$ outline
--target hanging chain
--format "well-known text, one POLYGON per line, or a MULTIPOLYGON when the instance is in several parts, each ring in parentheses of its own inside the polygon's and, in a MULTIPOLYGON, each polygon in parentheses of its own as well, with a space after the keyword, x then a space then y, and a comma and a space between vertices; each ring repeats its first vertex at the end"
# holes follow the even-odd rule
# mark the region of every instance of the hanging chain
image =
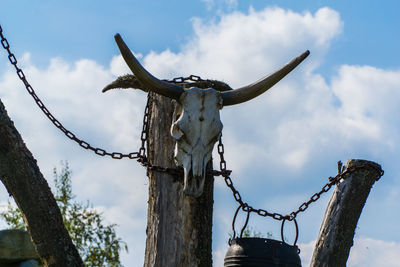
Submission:
MULTIPOLYGON (((75 134, 65 128, 52 114, 46 107, 36 94, 34 90, 27 80, 23 70, 18 67, 15 55, 11 52, 9 43, 3 34, 3 30, 0 24, 0 33, 1 43, 3 47, 8 53, 8 58, 11 64, 15 67, 17 75, 24 84, 27 91, 33 98, 38 106, 51 122, 69 138, 79 144, 82 148, 93 151, 96 154, 102 156, 109 156, 114 159, 124 159, 122 158, 136 159, 145 167, 149 170, 168 173, 172 175, 182 175, 183 171, 182 167, 176 168, 170 168, 152 165, 149 161, 146 155, 146 143, 149 131, 149 124, 151 116, 152 98, 152 93, 148 93, 146 105, 143 120, 143 125, 141 135, 141 146, 138 152, 125 153, 115 152, 108 152, 102 148, 94 147, 84 140, 77 138, 75 134)), ((294 221, 299 212, 303 212, 308 208, 310 204, 316 202, 324 192, 328 192, 333 185, 337 184, 349 174, 359 169, 374 168, 369 165, 362 165, 355 167, 349 168, 344 171, 342 171, 340 166, 338 174, 334 177, 329 177, 329 182, 318 192, 311 196, 309 200, 301 204, 297 210, 285 215, 278 213, 271 213, 263 209, 255 209, 247 203, 243 201, 239 192, 234 186, 230 175, 232 171, 226 169, 226 162, 224 158, 224 146, 222 142, 222 132, 219 137, 217 147, 220 158, 220 170, 212 170, 208 175, 219 176, 223 176, 226 184, 232 192, 234 198, 240 204, 239 208, 248 213, 254 212, 263 217, 270 217, 276 220, 283 221, 287 220, 294 221)), ((206 81, 195 75, 191 75, 188 77, 178 77, 167 82, 176 83, 184 83, 189 82, 206 81)), ((377 169, 380 178, 384 173, 382 169, 377 169)))
MULTIPOLYGON (((143 129, 141 138, 142 140, 142 146, 139 151, 140 155, 138 162, 148 170, 160 172, 164 172, 176 176, 182 176, 184 171, 182 167, 172 168, 159 166, 151 164, 146 155, 145 150, 145 142, 147 139, 149 128, 149 119, 146 119, 146 116, 151 117, 151 105, 148 101, 148 105, 146 108, 145 117, 143 121, 143 129)), ((225 168, 222 170, 215 170, 207 171, 207 175, 218 176, 225 176, 230 175, 232 171, 225 168)), ((198 76, 192 75, 185 78, 181 77, 173 79, 171 82, 181 83, 189 80, 192 81, 199 81, 202 79, 198 76)), ((149 93, 149 99, 151 99, 151 95, 149 93)), ((218 150, 220 149, 218 145, 218 150)))
MULTIPOLYGON (((142 130, 140 138, 141 140, 141 146, 138 152, 125 153, 115 152, 107 152, 105 149, 94 147, 87 142, 79 138, 73 133, 64 127, 61 122, 56 119, 39 98, 33 88, 27 80, 23 70, 18 67, 15 55, 11 52, 9 43, 3 34, 3 30, 0 24, 0 32, 1 44, 8 54, 8 58, 10 62, 15 68, 18 76, 24 84, 26 89, 35 101, 38 106, 51 122, 69 138, 79 144, 82 148, 93 151, 96 154, 102 156, 109 156, 114 159, 124 159, 122 158, 136 159, 145 167, 149 170, 168 173, 172 175, 183 175, 183 168, 169 168, 152 165, 149 161, 146 155, 146 143, 149 131, 149 124, 151 116, 152 98, 152 93, 148 93, 147 102, 144 113, 142 130)), ((174 83, 183 83, 205 81, 199 76, 191 75, 188 77, 178 77, 171 80, 166 80, 167 82, 174 83)), ((207 174, 217 176, 229 174, 232 171, 226 170, 222 172, 217 170, 213 170, 207 174)))
POLYGON ((187 77, 179 77, 173 78, 173 79, 168 81, 167 79, 167 82, 178 83, 184 83, 188 81, 194 81, 192 82, 201 81, 206 81, 204 80, 199 76, 195 75, 191 75, 187 77))
POLYGON ((224 179, 226 184, 230 189, 235 199, 239 204, 239 208, 248 213, 254 212, 261 216, 266 217, 267 216, 279 221, 285 221, 283 220, 294 221, 299 212, 304 212, 309 206, 312 203, 316 202, 320 197, 323 193, 328 192, 333 185, 338 184, 341 180, 346 178, 350 174, 358 170, 363 169, 372 169, 379 172, 379 178, 383 176, 384 172, 381 168, 375 167, 365 164, 348 168, 344 171, 340 166, 338 174, 334 177, 329 177, 329 182, 325 185, 324 185, 320 191, 311 196, 309 200, 301 204, 297 210, 285 215, 278 213, 271 213, 266 210, 262 209, 256 209, 251 206, 247 203, 243 201, 241 196, 238 190, 234 186, 229 174, 225 174, 226 166, 226 162, 224 159, 224 147, 222 141, 222 134, 219 139, 218 150, 220 157, 220 169, 223 174, 224 179))
MULTIPOLYGON (((118 152, 108 152, 101 148, 95 147, 91 145, 87 142, 79 138, 73 133, 64 127, 60 121, 56 119, 39 98, 30 84, 27 80, 23 70, 19 68, 17 64, 17 60, 14 54, 10 50, 10 46, 7 40, 3 35, 3 31, 0 24, 0 31, 1 43, 3 47, 8 53, 8 58, 11 64, 15 67, 17 74, 20 79, 24 84, 27 91, 32 97, 38 106, 51 122, 69 138, 79 144, 83 148, 92 151, 98 155, 103 156, 109 156, 114 159, 120 159, 124 158, 137 159, 143 156, 145 152, 143 143, 145 142, 147 137, 147 133, 145 133, 145 125, 143 126, 142 137, 141 135, 142 146, 139 152, 132 152, 127 154, 118 152)), ((148 121, 149 116, 146 116, 146 112, 149 113, 149 109, 151 102, 149 97, 148 100, 144 117, 144 123, 148 121)))

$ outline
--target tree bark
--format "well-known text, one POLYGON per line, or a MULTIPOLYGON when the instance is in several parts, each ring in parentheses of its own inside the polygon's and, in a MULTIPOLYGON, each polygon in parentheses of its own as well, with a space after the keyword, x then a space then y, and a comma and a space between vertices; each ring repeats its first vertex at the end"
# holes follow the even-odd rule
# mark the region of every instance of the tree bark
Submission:
MULTIPOLYGON (((199 198, 188 197, 183 192, 183 177, 175 177, 169 174, 149 170, 149 193, 145 260, 144 267, 156 266, 169 267, 212 267, 211 245, 213 201, 213 186, 214 180, 213 176, 207 176, 203 193, 199 198)), ((170 99, 157 95, 153 96, 152 116, 150 123, 150 131, 148 139, 148 153, 150 162, 154 165, 166 167, 175 168, 175 164, 173 158, 175 142, 170 134, 173 112, 173 106, 170 99)), ((212 169, 211 161, 207 168, 212 169)))
POLYGON ((73 244, 63 223, 63 220, 55 199, 35 160, 8 116, 4 106, 0 99, 0 178, 9 193, 14 199, 22 213, 29 232, 35 247, 41 259, 46 266, 62 267, 83 266, 83 262, 79 255, 77 250, 73 244))
POLYGON ((359 169, 354 172, 349 174, 335 189, 328 205, 315 247, 311 263, 311 267, 345 267, 349 255, 350 249, 353 244, 353 239, 357 223, 370 191, 375 181, 380 178, 381 174, 379 171, 381 166, 373 162, 362 160, 348 160, 346 163, 346 168, 350 168, 356 166, 366 166, 365 168, 359 169))

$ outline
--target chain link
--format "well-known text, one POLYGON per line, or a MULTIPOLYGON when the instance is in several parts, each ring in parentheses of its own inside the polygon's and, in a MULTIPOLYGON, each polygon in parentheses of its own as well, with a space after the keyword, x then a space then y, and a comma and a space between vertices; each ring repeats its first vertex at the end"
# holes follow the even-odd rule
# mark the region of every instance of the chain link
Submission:
MULTIPOLYGON (((348 168, 344 170, 340 167, 339 168, 340 172, 334 177, 330 177, 328 178, 329 182, 323 186, 321 190, 313 195, 311 196, 309 200, 301 204, 297 210, 285 216, 284 217, 291 221, 291 220, 295 219, 298 214, 298 213, 303 212, 308 208, 310 204, 315 202, 319 199, 321 195, 329 191, 332 186, 338 184, 341 180, 346 178, 346 177, 352 173, 353 173, 358 170, 363 170, 368 169, 379 172, 379 175, 377 179, 378 180, 384 175, 384 171, 380 168, 371 166, 372 165, 365 164, 361 164, 361 165, 348 168)), ((341 165, 341 162, 339 162, 338 165, 341 165)))
POLYGON ((87 142, 79 138, 73 133, 64 127, 62 123, 54 117, 37 95, 33 88, 27 80, 23 70, 19 68, 17 64, 18 62, 15 56, 10 50, 10 46, 8 41, 3 34, 3 30, 0 24, 0 31, 1 43, 3 47, 8 53, 8 58, 11 64, 15 67, 17 74, 19 78, 24 84, 27 91, 32 97, 38 106, 51 122, 69 138, 79 144, 82 148, 93 151, 96 154, 102 156, 109 156, 114 159, 121 159, 125 158, 134 159, 138 159, 145 155, 145 150, 144 145, 147 137, 149 113, 149 110, 151 106, 151 101, 149 97, 147 103, 145 111, 144 120, 143 118, 144 124, 141 136, 142 145, 139 152, 124 153, 116 152, 108 152, 101 148, 95 147, 91 145, 87 142))
POLYGON ((234 187, 230 174, 226 170, 226 162, 224 158, 224 147, 222 141, 222 133, 219 138, 218 148, 218 152, 220 157, 220 170, 227 186, 232 192, 234 198, 239 204, 243 211, 248 212, 254 212, 263 217, 270 217, 276 220, 281 221, 285 220, 294 221, 299 212, 304 212, 309 206, 310 204, 315 202, 320 199, 320 196, 324 193, 328 192, 333 185, 337 184, 348 175, 358 170, 363 169, 372 169, 380 173, 378 179, 383 176, 384 172, 381 168, 375 167, 365 164, 345 169, 344 171, 341 167, 341 162, 340 165, 338 174, 334 177, 329 177, 329 182, 323 186, 321 190, 311 196, 309 200, 301 204, 297 210, 285 215, 278 213, 271 213, 266 210, 262 209, 256 209, 251 206, 247 203, 243 201, 241 196, 238 190, 234 187))
POLYGON ((188 81, 196 82, 199 81, 206 81, 204 80, 199 76, 195 75, 191 75, 187 77, 180 77, 174 78, 171 80, 164 80, 168 82, 179 83, 184 83, 188 81))
MULTIPOLYGON (((146 153, 146 143, 149 131, 149 124, 151 116, 152 98, 152 93, 148 93, 147 101, 143 119, 143 125, 141 135, 141 146, 138 152, 133 152, 125 154, 118 152, 108 152, 102 148, 94 147, 85 141, 76 137, 75 134, 65 128, 52 114, 46 107, 36 94, 34 90, 27 80, 23 71, 18 67, 15 55, 11 52, 9 43, 3 34, 3 30, 0 24, 0 33, 1 43, 3 47, 8 53, 8 58, 11 64, 15 67, 17 75, 24 84, 27 91, 33 98, 38 106, 53 124, 69 138, 79 144, 82 148, 93 151, 96 154, 102 156, 109 156, 114 159, 122 159, 124 158, 135 159, 149 170, 168 173, 172 175, 182 176, 183 172, 183 168, 170 168, 152 165, 148 160, 146 153)), ((310 205, 318 200, 322 194, 329 191, 332 186, 338 183, 347 175, 359 169, 372 168, 368 165, 363 165, 346 169, 345 171, 339 171, 342 169, 340 164, 338 175, 334 177, 329 177, 329 182, 318 192, 311 196, 309 200, 301 204, 297 210, 285 215, 278 213, 271 213, 263 209, 255 209, 247 203, 243 202, 242 198, 238 190, 234 186, 230 175, 232 171, 226 169, 226 162, 224 158, 224 146, 222 142, 222 132, 218 140, 217 150, 220 157, 220 170, 213 170, 207 174, 215 176, 223 176, 226 184, 232 192, 234 198, 240 205, 243 211, 249 212, 254 212, 263 217, 269 217, 280 221, 285 220, 294 221, 299 212, 304 212, 310 205)), ((176 83, 185 83, 191 81, 193 82, 206 81, 195 75, 191 75, 188 77, 178 77, 167 82, 176 83)), ((382 169, 379 169, 379 179, 384 173, 382 169)))
MULTIPOLYGON (((23 70, 18 67, 15 55, 11 52, 9 43, 3 34, 3 30, 0 24, 0 32, 1 44, 8 54, 8 58, 11 64, 15 67, 18 77, 24 84, 27 91, 32 97, 38 106, 51 122, 69 138, 79 144, 82 148, 93 151, 96 154, 100 156, 109 156, 114 159, 122 159, 124 158, 135 159, 149 170, 160 172, 165 172, 177 176, 183 176, 183 168, 169 168, 152 165, 149 161, 146 155, 146 144, 149 132, 149 125, 151 116, 152 98, 152 93, 148 93, 147 102, 144 113, 142 131, 140 136, 141 142, 141 146, 138 152, 125 153, 117 152, 108 152, 104 149, 93 146, 87 142, 79 138, 72 132, 65 128, 61 122, 56 119, 39 98, 33 88, 27 80, 23 70)), ((205 81, 199 76, 191 75, 188 77, 178 77, 171 80, 164 80, 171 83, 183 83, 205 81)), ((219 176, 228 174, 232 171, 226 170, 223 172, 217 170, 213 170, 207 173, 208 175, 219 176)))

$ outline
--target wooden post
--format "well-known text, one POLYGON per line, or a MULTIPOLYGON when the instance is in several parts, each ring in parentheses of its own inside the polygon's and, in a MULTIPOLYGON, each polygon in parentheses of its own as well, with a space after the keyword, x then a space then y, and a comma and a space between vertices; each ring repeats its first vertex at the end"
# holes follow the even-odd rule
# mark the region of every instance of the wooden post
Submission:
POLYGON ((84 266, 76 248, 73 244, 63 223, 63 220, 55 199, 46 181, 40 171, 32 155, 25 145, 21 137, 8 116, 4 106, 0 99, 0 179, 5 186, 8 192, 14 199, 20 210, 22 211, 26 225, 38 253, 45 265, 52 267, 69 267, 84 266))
POLYGON ((354 159, 346 161, 346 168, 361 166, 366 166, 366 168, 359 169, 347 176, 335 189, 328 205, 321 227, 314 251, 310 266, 315 267, 345 267, 353 241, 356 226, 363 208, 374 182, 381 176, 380 169, 380 165, 373 162, 362 160, 355 160, 354 159))
MULTIPOLYGON (((144 267, 212 267, 211 246, 213 201, 213 187, 214 179, 211 175, 206 177, 203 195, 197 198, 189 197, 183 193, 183 177, 175 177, 169 174, 149 170, 149 194, 147 224, 147 236, 144 267)), ((173 113, 173 106, 170 99, 159 95, 153 95, 152 115, 148 140, 148 151, 149 161, 154 165, 175 168, 173 157, 175 142, 170 133, 173 113)), ((212 164, 208 163, 208 168, 212 170, 212 164)))

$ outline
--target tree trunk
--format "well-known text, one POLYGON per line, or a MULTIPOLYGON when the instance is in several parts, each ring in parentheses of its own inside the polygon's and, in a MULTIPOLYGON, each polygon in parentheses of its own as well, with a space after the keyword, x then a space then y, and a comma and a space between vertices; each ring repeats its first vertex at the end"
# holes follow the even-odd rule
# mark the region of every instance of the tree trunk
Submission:
POLYGON ((359 169, 354 172, 349 174, 335 189, 328 205, 316 244, 310 266, 315 267, 345 267, 353 241, 356 226, 363 208, 373 184, 382 175, 379 171, 381 166, 373 162, 362 160, 348 160, 346 163, 346 168, 361 166, 366 166, 365 168, 359 169))
MULTIPOLYGON (((197 198, 189 197, 183 193, 183 177, 178 177, 165 173, 153 171, 149 171, 149 193, 145 260, 144 267, 156 266, 163 267, 190 267, 194 266, 207 267, 212 267, 211 246, 213 199, 213 187, 214 179, 211 175, 206 177, 203 195, 197 198)), ((173 158, 175 142, 170 134, 173 112, 173 106, 170 99, 157 95, 153 95, 152 116, 150 123, 150 130, 148 140, 148 149, 149 161, 154 165, 175 168, 175 164, 173 158)), ((207 168, 212 169, 211 161, 207 168)))
POLYGON ((15 128, 13 123, 8 116, 4 106, 0 99, 0 178, 9 193, 14 199, 19 208, 23 212, 24 219, 36 249, 43 262, 48 266, 60 267, 83 266, 83 262, 79 255, 77 250, 73 244, 63 223, 63 220, 55 199, 35 160, 30 152, 26 147, 19 133, 15 128))

